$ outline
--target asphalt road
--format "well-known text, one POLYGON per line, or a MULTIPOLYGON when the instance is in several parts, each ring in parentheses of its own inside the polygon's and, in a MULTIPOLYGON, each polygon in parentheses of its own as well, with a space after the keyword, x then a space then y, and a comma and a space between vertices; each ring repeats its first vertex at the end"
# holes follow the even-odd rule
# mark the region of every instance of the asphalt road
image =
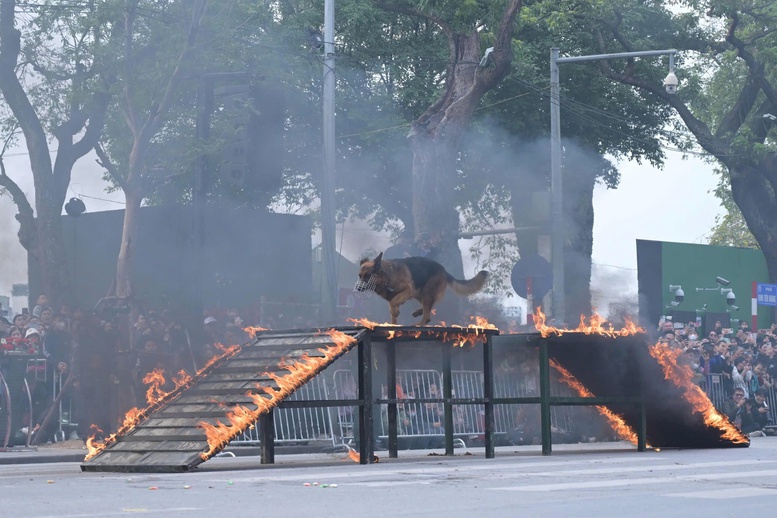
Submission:
POLYGON ((426 516, 467 518, 557 516, 569 517, 744 516, 750 517, 771 516, 777 508, 777 437, 754 438, 750 448, 707 450, 667 450, 639 453, 633 447, 602 450, 607 445, 584 445, 554 449, 554 455, 545 458, 536 452, 497 451, 497 459, 485 460, 480 452, 452 457, 400 455, 400 460, 383 459, 377 464, 365 467, 334 456, 312 456, 283 459, 277 466, 260 466, 256 457, 214 458, 191 473, 163 474, 82 473, 78 463, 0 465, 0 511, 3 517, 103 517, 132 515, 178 517, 333 517, 340 518, 373 516, 402 517, 426 516))

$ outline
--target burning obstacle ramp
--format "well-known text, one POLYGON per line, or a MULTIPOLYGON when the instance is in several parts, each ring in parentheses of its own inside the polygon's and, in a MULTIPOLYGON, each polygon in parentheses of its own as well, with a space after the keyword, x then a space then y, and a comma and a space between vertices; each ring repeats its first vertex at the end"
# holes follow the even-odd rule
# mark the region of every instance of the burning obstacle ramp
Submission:
MULTIPOLYGON (((595 396, 591 401, 601 398, 605 407, 622 418, 630 427, 638 430, 644 424, 647 443, 654 448, 708 448, 747 447, 750 440, 717 411, 701 389, 693 383, 689 367, 684 367, 680 351, 674 351, 661 344, 651 345, 644 334, 617 337, 578 333, 563 333, 529 340, 538 341, 541 348, 545 348, 551 365, 555 362, 565 369, 583 386, 595 396), (617 402, 617 398, 634 401, 631 403, 617 402), (616 402, 607 402, 607 398, 613 398, 616 402)), ((584 398, 579 400, 568 404, 579 404, 584 398)))
POLYGON ((83 471, 156 472, 178 472, 190 470, 220 452, 230 440, 246 430, 302 386, 363 340, 366 333, 365 329, 349 329, 345 331, 264 331, 248 344, 230 349, 210 366, 205 368, 186 383, 139 413, 131 426, 124 426, 89 455, 81 466, 83 471))

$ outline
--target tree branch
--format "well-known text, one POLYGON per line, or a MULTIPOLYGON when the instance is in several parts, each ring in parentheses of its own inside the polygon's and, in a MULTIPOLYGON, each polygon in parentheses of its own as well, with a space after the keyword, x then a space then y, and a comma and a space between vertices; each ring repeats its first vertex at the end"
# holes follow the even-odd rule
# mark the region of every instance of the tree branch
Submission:
POLYGON ((738 97, 736 102, 722 120, 716 132, 716 137, 725 139, 729 141, 746 120, 754 106, 761 88, 761 84, 763 77, 763 66, 757 62, 747 50, 743 42, 736 37, 735 32, 738 25, 738 18, 734 14, 726 39, 737 50, 738 54, 748 67, 748 75, 738 97))
POLYGON ((108 172, 112 179, 118 183, 122 190, 126 192, 129 186, 127 185, 126 181, 119 172, 117 167, 113 164, 101 144, 98 142, 94 147, 95 152, 99 158, 95 162, 102 167, 108 172))
POLYGON ((18 213, 16 217, 20 224, 19 236, 21 244, 29 251, 34 248, 34 230, 35 220, 34 211, 27 197, 16 182, 7 175, 3 157, 4 156, 0 155, 0 185, 7 190, 18 209, 18 213))
POLYGON ((50 174, 52 167, 48 143, 44 129, 17 76, 16 66, 21 49, 21 33, 14 27, 16 0, 0 0, 0 89, 6 102, 17 120, 25 138, 30 158, 31 169, 35 174, 36 190, 43 187, 39 183, 37 177, 42 174, 50 174))
POLYGON ((196 42, 196 37, 208 4, 207 0, 197 0, 192 9, 192 18, 188 29, 186 42, 183 47, 179 56, 172 74, 170 76, 162 96, 161 101, 157 103, 153 103, 149 115, 140 132, 142 141, 147 143, 161 125, 173 101, 181 75, 182 66, 188 54, 190 53, 196 42))
POLYGON ((432 22, 439 26, 442 31, 448 36, 451 37, 454 32, 450 25, 442 19, 425 12, 405 2, 400 2, 388 0, 374 0, 376 7, 387 11, 421 18, 432 22))

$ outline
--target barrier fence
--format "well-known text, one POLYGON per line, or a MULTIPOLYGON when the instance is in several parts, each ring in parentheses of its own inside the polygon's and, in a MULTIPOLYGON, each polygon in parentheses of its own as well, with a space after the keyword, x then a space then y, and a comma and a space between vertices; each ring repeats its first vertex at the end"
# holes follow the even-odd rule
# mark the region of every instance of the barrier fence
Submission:
MULTIPOLYGON (((438 447, 444 435, 442 402, 434 402, 442 397, 443 374, 437 370, 397 369, 397 398, 407 400, 398 406, 399 437, 404 438, 403 447, 438 447), (419 438, 413 442, 407 438, 419 438)), ((278 408, 274 412, 274 430, 276 443, 288 445, 312 443, 335 447, 353 442, 355 406, 278 408)), ((495 432, 503 444, 522 444, 534 442, 539 433, 539 404, 497 404, 494 409, 495 432)), ((329 375, 325 372, 296 391, 288 401, 325 401, 357 398, 357 384, 353 372, 340 368, 329 375)), ((453 432, 460 442, 471 443, 484 435, 484 411, 481 404, 454 404, 453 432)), ((531 370, 517 374, 496 375, 494 379, 494 398, 539 397, 539 377, 531 370)), ((584 417, 585 407, 553 406, 551 410, 551 427, 554 433, 578 436, 580 419, 590 419, 590 413, 584 417)), ((453 398, 474 399, 483 397, 483 371, 459 370, 451 373, 453 398)), ((72 398, 65 398, 60 402, 55 440, 63 440, 76 428, 72 398)), ((729 395, 725 389, 722 374, 709 374, 701 385, 715 407, 720 408, 729 395)), ((766 399, 771 424, 777 424, 777 389, 768 386, 766 399)), ((235 444, 251 445, 260 443, 260 432, 254 427, 231 442, 235 444)), ((388 435, 387 405, 381 405, 376 434, 380 439, 388 435)), ((571 390, 552 376, 551 393, 555 396, 575 395, 571 390)), ((52 396, 55 400, 62 387, 63 379, 55 374, 52 396)), ((36 363, 36 374, 46 371, 36 363)))
MULTIPOLYGON (((728 391, 726 387, 726 380, 722 374, 708 374, 702 385, 708 397, 715 407, 720 409, 727 398, 731 395, 729 391, 733 389, 733 386, 729 386, 728 391)), ((766 387, 767 392, 766 405, 767 403, 770 424, 777 424, 777 390, 774 386, 766 387)), ((751 399, 754 395, 749 393, 748 395, 751 399)))
MULTIPOLYGON (((397 399, 406 400, 398 405, 398 434, 402 448, 428 448, 442 447, 444 434, 443 404, 438 401, 442 396, 443 374, 437 370, 397 369, 397 399)), ((323 446, 350 445, 354 440, 355 407, 280 408, 275 410, 274 426, 276 442, 289 445, 317 443, 323 446)), ((497 404, 495 408, 495 432, 501 444, 534 444, 539 437, 539 404, 497 404)), ((295 393, 289 400, 327 400, 357 399, 357 384, 353 373, 346 369, 338 369, 330 374, 318 376, 295 393)), ((459 445, 474 443, 484 435, 484 412, 481 404, 453 404, 453 431, 459 445)), ((581 421, 590 420, 593 413, 581 406, 552 406, 551 411, 551 426, 553 433, 576 440, 586 440, 585 431, 580 429, 581 421)), ((494 380, 494 398, 539 397, 539 378, 534 372, 524 371, 522 375, 510 374, 496 376, 494 380)), ((474 370, 458 370, 451 373, 453 398, 474 399, 483 397, 483 372, 474 370)), ((727 397, 719 375, 708 376, 705 389, 711 401, 718 409, 727 397)), ((376 420, 376 435, 380 440, 388 437, 388 420, 387 405, 380 405, 380 418, 376 420)), ((555 396, 572 396, 577 394, 551 375, 551 393, 555 396)), ((236 444, 259 444, 258 430, 250 430, 232 442, 236 444)), ((773 423, 777 404, 777 393, 772 386, 768 391, 767 403, 773 423)), ((387 398, 384 385, 382 397, 387 398)))
MULTIPOLYGON (((397 369, 397 398, 405 401, 398 405, 398 435, 403 448, 441 447, 444 436, 444 413, 442 401, 443 374, 437 370, 397 369)), ((356 407, 339 406, 337 407, 279 408, 274 411, 275 442, 287 445, 316 443, 323 447, 353 444, 354 439, 356 407)), ((539 404, 495 404, 495 431, 503 444, 522 444, 536 442, 540 439, 539 404)), ((357 399, 357 384, 353 372, 340 368, 327 377, 326 373, 315 378, 296 392, 288 401, 319 401, 357 399)), ((459 447, 482 439, 485 428, 483 405, 471 404, 453 404, 453 432, 459 447)), ((539 396, 538 378, 534 375, 521 378, 509 374, 495 378, 495 398, 539 396)), ((479 371, 452 371, 453 398, 474 399, 483 397, 483 373, 479 371)), ((551 426, 556 434, 575 435, 577 421, 584 409, 580 407, 554 406, 551 410, 551 426)), ((378 439, 386 439, 388 435, 388 413, 386 404, 380 406, 375 433, 378 439)), ((259 429, 250 429, 232 442, 236 444, 251 445, 260 443, 259 429)), ((556 382, 552 384, 554 395, 574 395, 566 386, 556 382)), ((385 385, 382 396, 386 397, 385 385)))

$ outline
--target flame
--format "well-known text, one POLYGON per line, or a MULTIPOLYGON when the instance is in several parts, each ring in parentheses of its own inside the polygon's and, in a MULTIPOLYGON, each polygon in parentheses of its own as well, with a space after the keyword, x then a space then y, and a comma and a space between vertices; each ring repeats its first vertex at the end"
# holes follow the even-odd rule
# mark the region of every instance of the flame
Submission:
POLYGON ((665 378, 670 381, 684 392, 683 396, 692 406, 695 412, 702 416, 705 424, 710 427, 720 429, 722 438, 735 444, 744 444, 749 443, 749 439, 721 413, 716 409, 703 390, 693 382, 693 373, 690 367, 677 362, 678 356, 684 352, 680 349, 672 350, 666 344, 656 343, 648 348, 650 353, 659 363, 663 370, 665 378))
MULTIPOLYGON (((602 405, 594 405, 600 414, 606 418, 612 428, 621 439, 627 440, 636 445, 638 444, 638 435, 621 417, 602 405)), ((582 397, 595 397, 595 395, 591 392, 567 370, 554 360, 549 359, 550 366, 557 370, 561 376, 560 381, 566 384, 578 393, 582 397)))
POLYGON ((240 405, 233 405, 225 416, 225 422, 218 420, 213 424, 204 421, 197 424, 205 431, 208 446, 208 450, 200 454, 203 460, 207 459, 250 426, 263 414, 269 411, 316 375, 321 369, 342 354, 357 340, 353 337, 333 328, 322 333, 327 335, 331 338, 333 345, 316 349, 324 355, 320 357, 306 354, 294 359, 284 359, 278 364, 282 369, 287 370, 288 374, 281 374, 265 372, 262 376, 273 380, 278 388, 257 384, 258 393, 250 391, 245 394, 256 408, 240 405))
POLYGON ((268 330, 265 328, 254 326, 248 326, 242 329, 251 337, 249 338, 255 339, 258 333, 268 330))
POLYGON ((534 317, 534 323, 535 327, 541 334, 543 338, 553 335, 559 336, 568 333, 581 333, 590 335, 595 334, 611 337, 627 336, 646 332, 642 328, 636 325, 633 321, 626 319, 626 325, 622 328, 617 330, 600 315, 595 310, 590 319, 590 324, 586 324, 584 315, 581 315, 579 324, 576 329, 562 329, 546 325, 546 316, 539 307, 535 310, 534 317))
MULTIPOLYGON (((470 318, 474 323, 466 326, 456 325, 452 325, 448 326, 443 322, 439 325, 419 327, 418 329, 386 330, 386 335, 389 340, 405 336, 409 336, 415 338, 420 338, 425 334, 430 335, 444 342, 451 342, 455 346, 462 347, 468 343, 474 346, 479 342, 484 342, 488 339, 485 330, 499 330, 496 326, 488 322, 484 317, 475 316, 470 318), (435 331, 435 328, 451 328, 460 329, 463 331, 435 331)), ((390 324, 386 323, 380 324, 369 320, 365 318, 355 319, 349 318, 348 321, 371 330, 373 330, 377 327, 402 327, 395 324, 390 324)))
MULTIPOLYGON (((111 444, 116 441, 118 437, 127 433, 152 412, 168 400, 177 397, 182 391, 193 383, 194 378, 183 370, 179 371, 178 375, 172 378, 176 388, 167 393, 159 388, 165 383, 163 371, 154 370, 144 377, 143 382, 151 385, 147 391, 148 406, 142 410, 134 407, 127 411, 118 430, 103 440, 96 439, 97 435, 104 432, 95 425, 89 427, 94 432, 86 441, 88 453, 83 461, 87 461, 97 455, 111 444)), ((220 344, 214 344, 222 353, 213 356, 195 375, 199 375, 211 367, 237 354, 242 348, 238 345, 227 347, 220 344)))
POLYGON ((353 461, 357 463, 360 463, 360 456, 359 452, 358 452, 352 448, 349 447, 348 457, 353 461))

